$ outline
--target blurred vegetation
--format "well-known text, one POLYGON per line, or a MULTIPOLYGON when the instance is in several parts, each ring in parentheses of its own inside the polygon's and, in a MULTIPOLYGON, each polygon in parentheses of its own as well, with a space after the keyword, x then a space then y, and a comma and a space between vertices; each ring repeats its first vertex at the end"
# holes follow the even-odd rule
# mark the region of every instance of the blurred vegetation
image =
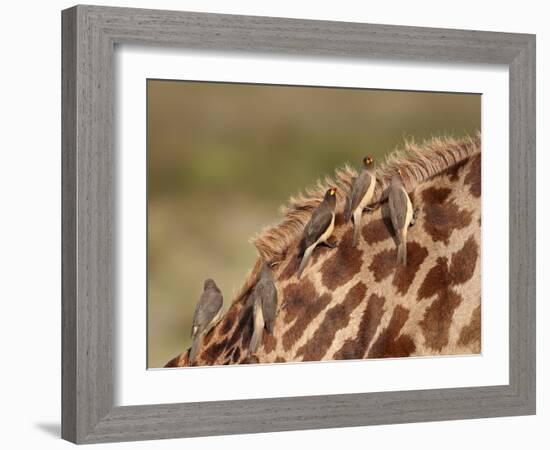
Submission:
POLYGON ((267 225, 276 223, 280 219, 279 208, 293 194, 304 189, 346 162, 358 167, 363 156, 371 153, 379 162, 407 137, 420 141, 433 136, 474 134, 481 126, 481 99, 479 95, 349 89, 341 89, 148 80, 148 367, 161 367, 170 359, 190 346, 190 328, 195 304, 201 293, 204 277, 214 277, 224 294, 225 308, 229 304, 258 255, 249 239, 267 225))

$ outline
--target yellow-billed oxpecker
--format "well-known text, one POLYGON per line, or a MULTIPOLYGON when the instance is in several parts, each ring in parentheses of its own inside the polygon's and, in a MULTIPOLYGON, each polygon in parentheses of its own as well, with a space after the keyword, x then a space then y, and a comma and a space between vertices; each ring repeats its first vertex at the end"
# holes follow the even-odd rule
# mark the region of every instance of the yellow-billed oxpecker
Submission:
POLYGON ((353 225, 354 229, 353 240, 353 246, 357 245, 358 240, 361 229, 361 221, 363 210, 367 208, 371 201, 374 193, 376 181, 374 163, 374 159, 370 156, 363 158, 363 167, 361 171, 354 181, 352 188, 348 197, 344 214, 344 219, 347 223, 353 216, 353 225))
POLYGON ((398 170, 398 174, 392 176, 388 196, 388 200, 392 224, 394 229, 397 242, 397 264, 407 264, 407 235, 408 227, 414 223, 414 213, 411 201, 405 189, 401 174, 401 170, 398 170))
POLYGON ((335 248, 336 244, 328 242, 329 237, 331 236, 334 229, 336 200, 336 188, 333 187, 326 191, 324 198, 314 211, 309 221, 304 228, 302 239, 300 243, 300 250, 299 254, 301 260, 297 275, 299 279, 313 251, 318 244, 324 244, 331 248, 335 248))
POLYGON ((221 315, 223 303, 223 296, 213 279, 205 279, 203 292, 196 306, 193 319, 192 334, 193 341, 188 360, 189 365, 192 365, 195 359, 197 351, 199 347, 203 337, 218 320, 221 315))
POLYGON ((275 286, 271 267, 268 262, 264 262, 261 271, 259 279, 251 293, 253 305, 253 317, 254 329, 249 348, 249 355, 251 356, 255 354, 262 340, 264 327, 272 335, 277 311, 278 300, 277 299, 277 291, 275 286))

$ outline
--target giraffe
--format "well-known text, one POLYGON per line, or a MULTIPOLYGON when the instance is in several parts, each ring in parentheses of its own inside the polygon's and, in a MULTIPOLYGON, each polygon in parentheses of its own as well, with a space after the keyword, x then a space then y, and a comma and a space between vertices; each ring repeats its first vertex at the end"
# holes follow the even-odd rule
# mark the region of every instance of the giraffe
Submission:
MULTIPOLYGON (((356 247, 352 245, 353 231, 351 224, 343 221, 343 209, 356 172, 347 166, 336 171, 335 178, 318 182, 316 188, 291 199, 284 209, 282 223, 264 230, 252 240, 260 255, 240 291, 221 320, 205 337, 194 364, 201 365, 245 364, 251 362, 267 363, 467 354, 481 353, 481 138, 478 132, 474 138, 434 138, 419 145, 408 141, 400 151, 393 152, 377 170, 377 186, 373 197, 372 212, 364 213, 360 239, 356 247), (299 237, 312 212, 329 186, 338 186, 336 217, 333 238, 340 244, 334 249, 317 247, 301 278, 297 279, 299 237), (247 299, 257 279, 264 260, 271 263, 278 296, 278 313, 272 335, 264 332, 261 344, 253 358, 247 352, 253 330, 252 308, 247 299), (396 265, 396 242, 389 215, 386 190, 392 175, 400 168, 405 187, 418 214, 416 224, 409 229, 407 246, 408 262, 406 266, 396 265)), ((188 366, 188 349, 167 363, 165 367, 188 366)))

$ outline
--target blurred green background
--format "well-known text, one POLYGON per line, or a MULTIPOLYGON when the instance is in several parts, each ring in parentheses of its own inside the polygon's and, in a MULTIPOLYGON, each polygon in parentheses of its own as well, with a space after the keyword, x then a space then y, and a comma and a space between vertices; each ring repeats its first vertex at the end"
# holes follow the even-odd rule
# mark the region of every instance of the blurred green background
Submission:
POLYGON ((417 142, 436 135, 472 135, 481 127, 481 96, 476 94, 455 94, 332 88, 320 88, 148 80, 147 90, 148 182, 148 367, 159 367, 191 345, 190 332, 194 307, 202 291, 203 279, 213 277, 223 292, 226 309, 258 256, 249 239, 267 225, 276 223, 280 219, 279 208, 289 196, 309 186, 347 162, 358 167, 363 156, 371 153, 379 162, 406 138, 414 138, 417 142))

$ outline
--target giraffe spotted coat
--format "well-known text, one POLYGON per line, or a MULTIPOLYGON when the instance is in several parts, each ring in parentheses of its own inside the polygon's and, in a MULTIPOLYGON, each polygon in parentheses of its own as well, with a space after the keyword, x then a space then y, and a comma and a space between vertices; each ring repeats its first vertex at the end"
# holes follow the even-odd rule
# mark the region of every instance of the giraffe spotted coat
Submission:
MULTIPOLYGON (((242 289, 222 319, 205 337, 196 359, 197 365, 248 363, 248 347, 253 329, 252 309, 246 302, 264 260, 277 263, 273 270, 279 299, 279 309, 272 335, 266 332, 256 354, 258 361, 263 363, 464 354, 480 353, 481 349, 481 168, 480 135, 470 140, 435 139, 420 146, 408 143, 403 151, 394 153, 377 171, 378 184, 374 197, 374 211, 363 215, 361 238, 357 246, 352 246, 352 224, 343 222, 345 200, 356 173, 348 167, 338 171, 335 180, 328 179, 307 195, 291 199, 281 224, 265 230, 254 241, 261 255, 242 289), (316 249, 300 280, 296 279, 298 242, 303 228, 326 188, 334 183, 338 186, 337 213, 333 237, 340 244, 334 249, 320 247, 316 249), (407 266, 396 265, 396 247, 385 191, 397 168, 401 168, 405 186, 418 213, 416 224, 408 230, 407 266)), ((186 366, 188 350, 168 362, 167 367, 186 366)))

